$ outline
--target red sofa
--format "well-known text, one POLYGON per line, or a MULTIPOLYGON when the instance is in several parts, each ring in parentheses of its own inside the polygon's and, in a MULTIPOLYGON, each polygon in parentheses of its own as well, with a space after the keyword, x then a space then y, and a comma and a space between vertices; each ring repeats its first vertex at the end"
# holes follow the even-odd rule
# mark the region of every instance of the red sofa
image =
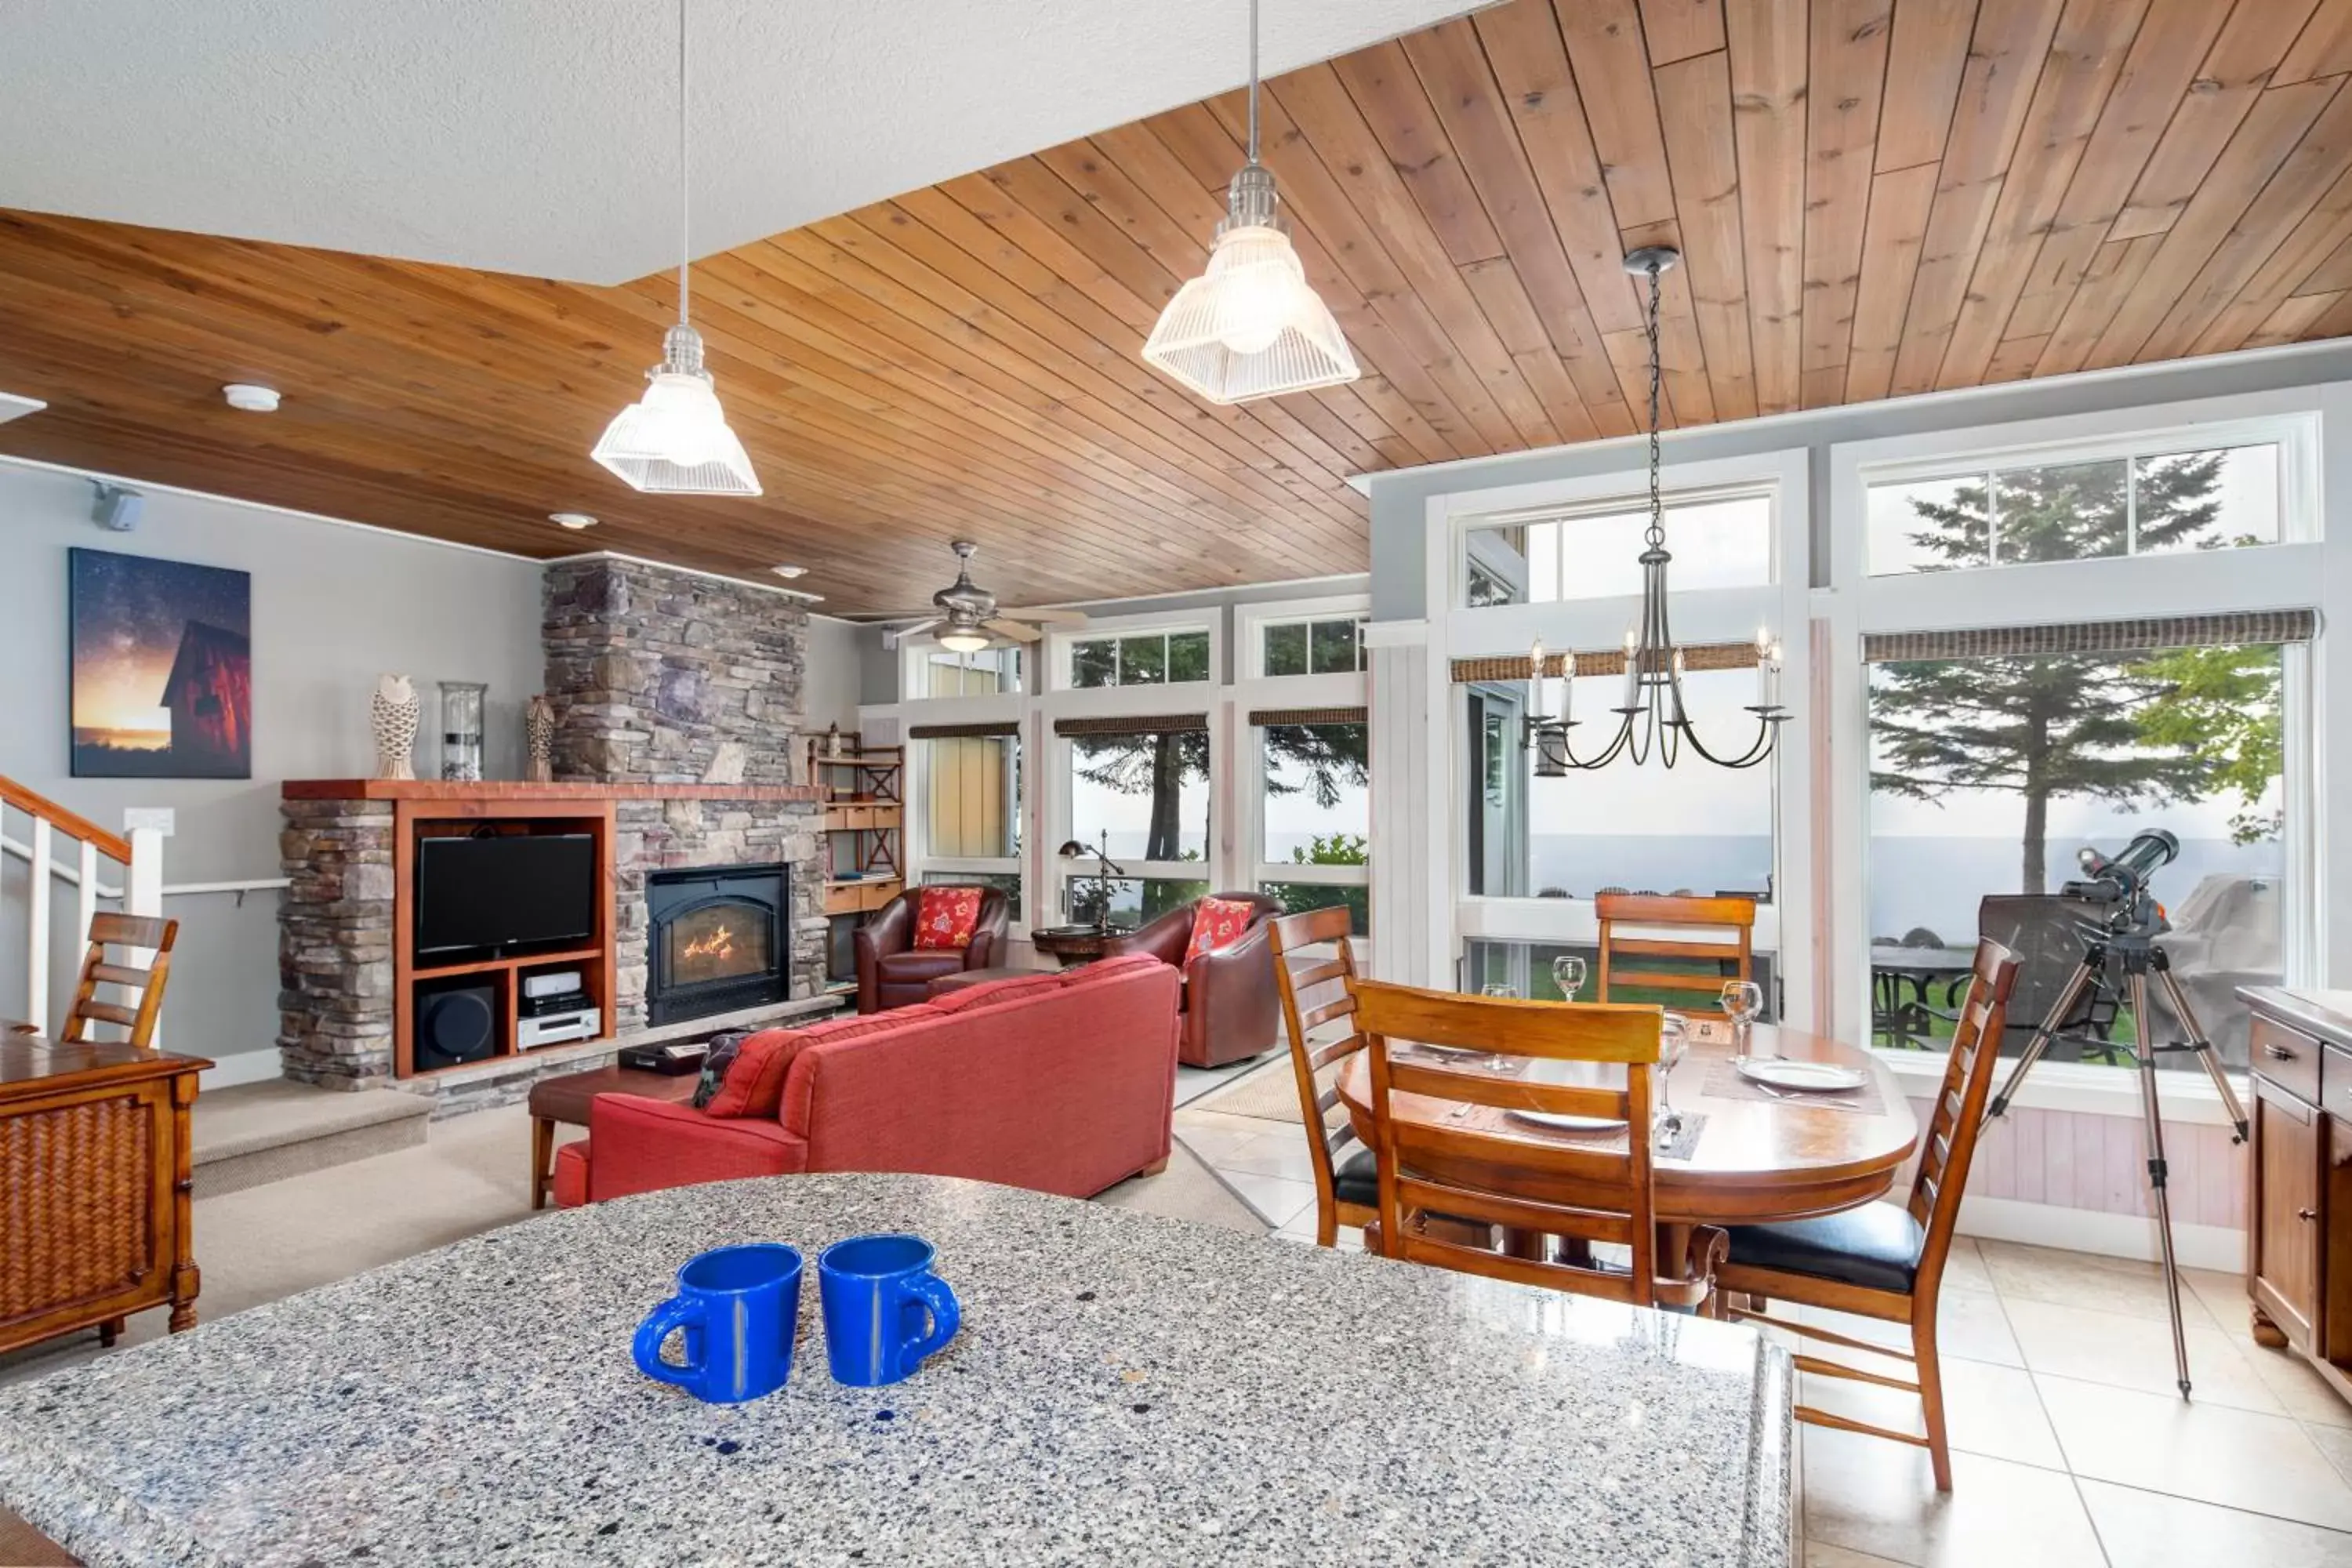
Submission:
POLYGON ((553 1187, 559 1205, 571 1205, 669 1187, 749 1176, 827 1171, 897 1172, 961 1176, 1083 1198, 1165 1163, 1170 1153, 1180 982, 1176 971, 1140 955, 1055 973, 986 983, 886 1015, 783 1033, 806 1039, 789 1059, 778 1114, 723 1120, 688 1106, 613 1092, 597 1096, 590 1106, 590 1137, 558 1150, 553 1187))

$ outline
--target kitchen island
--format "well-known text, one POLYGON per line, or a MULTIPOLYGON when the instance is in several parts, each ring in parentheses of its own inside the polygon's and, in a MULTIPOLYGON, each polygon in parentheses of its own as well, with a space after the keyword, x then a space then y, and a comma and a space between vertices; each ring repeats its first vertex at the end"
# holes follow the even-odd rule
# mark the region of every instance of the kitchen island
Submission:
POLYGON ((1790 1560, 1790 1366, 1752 1331, 957 1179, 822 1173, 686 1187, 548 1215, 0 1393, 0 1500, 89 1564, 569 1563, 1277 1563, 1716 1564, 1780 1568, 1790 1560), (790 1241, 808 1258, 797 1360, 784 1391, 742 1406, 707 1405, 634 1371, 629 1338, 688 1256, 751 1239, 790 1241), (814 1257, 825 1244, 860 1231, 906 1229, 928 1237, 963 1304, 963 1331, 909 1382, 875 1390, 837 1386, 825 1372, 814 1257))

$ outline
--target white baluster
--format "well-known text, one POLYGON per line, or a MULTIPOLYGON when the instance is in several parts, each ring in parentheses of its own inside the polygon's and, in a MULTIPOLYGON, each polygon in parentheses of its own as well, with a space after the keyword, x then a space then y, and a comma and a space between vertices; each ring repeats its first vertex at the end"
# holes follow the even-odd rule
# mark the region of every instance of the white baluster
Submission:
POLYGON ((37 816, 30 821, 30 851, 28 864, 26 1020, 45 1034, 52 1033, 48 1011, 48 986, 51 960, 49 923, 52 828, 47 820, 37 816))
MULTIPOLYGON (((142 817, 152 824, 158 816, 168 822, 169 813, 127 813, 126 834, 131 847, 131 859, 125 870, 124 912, 136 916, 156 917, 162 915, 163 843, 170 829, 154 826, 134 826, 142 817)), ((152 961, 152 949, 133 949, 128 961, 134 966, 144 967, 152 961)), ((162 1049, 163 1026, 160 1016, 149 1043, 152 1048, 162 1049)))

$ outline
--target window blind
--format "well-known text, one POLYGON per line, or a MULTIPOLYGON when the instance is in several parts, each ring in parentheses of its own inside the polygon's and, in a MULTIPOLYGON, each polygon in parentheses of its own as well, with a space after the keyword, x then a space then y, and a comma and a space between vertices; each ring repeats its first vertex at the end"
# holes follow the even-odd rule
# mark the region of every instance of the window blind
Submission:
POLYGON ((2317 633, 2316 612, 2305 609, 2082 622, 2039 626, 1865 635, 1863 653, 1866 662, 2034 657, 2038 655, 2137 653, 2164 648, 2310 641, 2317 633))
POLYGON ((1196 731, 1206 731, 1209 728, 1208 715, 1201 713, 1056 719, 1053 727, 1057 736, 1106 736, 1196 731))

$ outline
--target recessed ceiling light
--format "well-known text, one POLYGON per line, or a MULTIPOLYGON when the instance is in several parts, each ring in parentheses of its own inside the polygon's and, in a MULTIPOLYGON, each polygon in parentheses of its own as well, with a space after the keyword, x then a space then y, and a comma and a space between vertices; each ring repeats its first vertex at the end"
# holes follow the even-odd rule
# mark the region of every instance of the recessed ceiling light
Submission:
POLYGON ((775 574, 787 579, 796 579, 806 574, 807 568, 799 565, 779 564, 772 569, 775 574))
POLYGON ((232 408, 246 412, 267 413, 275 412, 279 406, 282 395, 275 389, 259 384, 227 384, 222 389, 225 399, 232 408))
POLYGON ((576 511, 561 511, 549 514, 549 520, 568 530, 583 531, 596 525, 598 519, 592 515, 576 511))

